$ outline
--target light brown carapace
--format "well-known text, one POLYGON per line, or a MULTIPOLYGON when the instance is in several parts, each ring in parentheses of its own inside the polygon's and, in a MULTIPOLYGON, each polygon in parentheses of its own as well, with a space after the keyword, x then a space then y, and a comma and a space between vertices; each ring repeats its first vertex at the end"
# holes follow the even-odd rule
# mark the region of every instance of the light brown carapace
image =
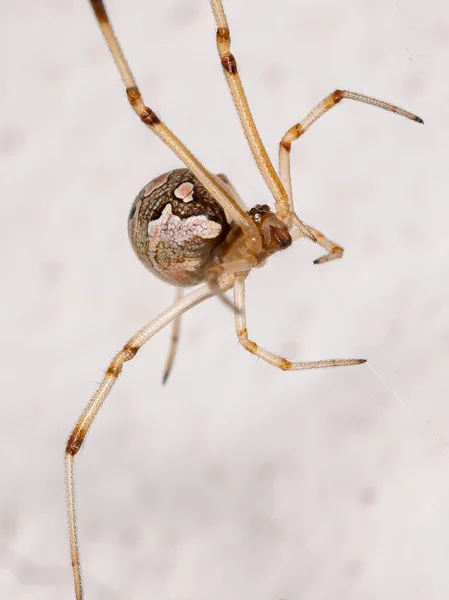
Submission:
POLYGON ((271 255, 290 246, 293 240, 304 237, 321 246, 326 253, 313 262, 319 264, 343 257, 343 248, 300 219, 294 212, 290 173, 290 146, 319 118, 345 98, 377 106, 422 124, 420 118, 396 106, 350 91, 336 90, 319 103, 303 120, 288 130, 279 144, 279 174, 275 169, 259 136, 241 83, 236 60, 230 50, 231 36, 221 0, 210 0, 216 23, 216 39, 222 67, 244 132, 256 164, 274 199, 274 211, 268 205, 257 205, 248 211, 225 175, 212 175, 150 108, 146 106, 112 28, 102 0, 89 0, 125 86, 129 103, 143 123, 159 137, 177 156, 185 167, 160 176, 145 186, 136 199, 130 213, 128 227, 130 239, 136 253, 145 266, 160 277, 177 286, 177 301, 135 334, 112 360, 102 381, 70 435, 65 451, 65 466, 70 542, 76 600, 81 600, 83 596, 75 512, 74 460, 92 423, 120 373, 125 362, 131 360, 147 341, 170 322, 174 323, 170 353, 164 377, 165 382, 173 362, 179 331, 179 319, 182 314, 212 296, 218 296, 229 303, 222 294, 234 287, 234 306, 237 335, 242 346, 251 353, 283 370, 299 370, 354 365, 366 362, 362 359, 340 359, 309 362, 292 362, 260 347, 248 337, 245 312, 245 280, 253 267, 261 267, 271 255), (180 289, 200 283, 204 283, 183 298, 180 289))

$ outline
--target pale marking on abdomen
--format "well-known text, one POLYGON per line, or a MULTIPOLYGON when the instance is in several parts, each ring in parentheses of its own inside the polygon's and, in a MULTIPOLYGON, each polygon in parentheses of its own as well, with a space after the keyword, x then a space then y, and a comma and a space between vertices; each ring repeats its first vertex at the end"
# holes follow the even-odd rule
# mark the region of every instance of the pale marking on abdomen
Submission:
POLYGON ((194 200, 193 195, 194 185, 190 182, 184 182, 174 190, 174 194, 177 198, 182 200, 186 203, 190 202, 194 200))
POLYGON ((205 215, 192 216, 186 219, 182 219, 172 213, 172 204, 166 204, 159 218, 148 223, 148 258, 154 269, 166 277, 172 270, 179 277, 182 271, 187 272, 196 271, 200 266, 205 254, 201 251, 202 239, 206 243, 220 235, 222 227, 219 223, 211 220, 205 215), (194 249, 198 245, 198 252, 193 256, 186 256, 182 249, 190 245, 194 249))

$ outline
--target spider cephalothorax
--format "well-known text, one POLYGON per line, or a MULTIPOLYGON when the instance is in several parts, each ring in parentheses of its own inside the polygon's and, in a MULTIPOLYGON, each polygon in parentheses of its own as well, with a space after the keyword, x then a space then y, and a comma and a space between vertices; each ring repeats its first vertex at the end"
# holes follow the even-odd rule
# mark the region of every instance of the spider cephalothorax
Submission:
POLYGON ((122 370, 123 364, 132 359, 147 341, 170 322, 174 322, 171 349, 164 377, 165 381, 173 363, 178 337, 180 316, 204 300, 234 288, 234 300, 236 329, 239 341, 246 350, 282 370, 299 370, 362 364, 365 359, 339 359, 293 362, 260 347, 248 337, 245 307, 245 282, 249 272, 255 267, 261 267, 269 256, 291 245, 293 229, 296 237, 305 237, 324 248, 325 254, 315 260, 316 265, 343 257, 343 248, 303 221, 294 212, 290 170, 290 153, 292 145, 315 121, 344 99, 350 99, 379 107, 421 123, 420 118, 400 108, 361 94, 338 89, 327 96, 301 121, 288 130, 279 143, 279 174, 275 169, 261 140, 254 122, 239 75, 236 59, 230 51, 231 37, 221 0, 211 0, 216 26, 216 40, 223 70, 244 132, 258 168, 274 199, 274 208, 258 204, 248 211, 234 188, 225 175, 214 175, 207 170, 144 101, 112 28, 102 0, 89 0, 124 83, 130 105, 140 118, 177 156, 185 167, 164 174, 151 181, 138 195, 131 209, 128 222, 129 237, 136 254, 146 267, 158 276, 177 287, 177 301, 135 334, 112 360, 103 380, 78 421, 69 438, 65 454, 67 501, 71 552, 76 600, 83 600, 75 511, 74 460, 94 419, 122 370), (179 290, 202 282, 206 283, 183 297, 179 290))
POLYGON ((288 227, 276 214, 272 212, 269 206, 265 204, 263 205, 258 204, 250 209, 248 213, 257 225, 263 242, 263 246, 262 250, 258 255, 259 262, 265 261, 269 256, 278 251, 289 247, 292 243, 292 238, 288 227))

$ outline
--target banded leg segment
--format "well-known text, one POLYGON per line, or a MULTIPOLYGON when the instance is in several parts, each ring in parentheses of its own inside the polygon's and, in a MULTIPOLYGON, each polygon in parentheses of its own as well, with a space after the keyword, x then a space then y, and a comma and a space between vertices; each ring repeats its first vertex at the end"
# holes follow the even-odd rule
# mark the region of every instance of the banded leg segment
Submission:
POLYGON ((233 198, 217 178, 213 177, 188 149, 160 119, 153 110, 146 106, 108 17, 103 0, 89 0, 125 86, 130 105, 143 122, 172 150, 185 165, 198 179, 208 191, 222 206, 249 237, 248 241, 257 252, 261 246, 260 238, 257 228, 252 220, 233 198))
POLYGON ((326 250, 328 253, 318 258, 313 261, 314 264, 320 264, 334 260, 339 259, 343 257, 344 249, 340 246, 328 238, 318 230, 306 224, 294 213, 290 213, 288 223, 289 221, 289 226, 295 226, 299 232, 299 236, 303 236, 316 243, 326 250))
MULTIPOLYGON (((207 285, 203 285, 185 297, 179 300, 140 330, 128 341, 120 352, 112 360, 101 383, 76 424, 68 440, 65 453, 65 469, 67 504, 69 527, 70 548, 76 596, 76 600, 82 600, 83 593, 79 554, 75 506, 74 460, 94 420, 121 372, 124 363, 134 358, 139 349, 159 331, 172 321, 180 317, 185 312, 214 295, 207 285)), ((233 283, 232 278, 223 278, 220 283, 220 292, 231 288, 233 283)))
POLYGON ((210 0, 217 27, 216 37, 218 50, 222 65, 233 100, 245 135, 251 151, 259 170, 272 194, 275 201, 277 215, 282 221, 286 216, 289 209, 288 196, 275 170, 261 139, 255 124, 238 72, 236 60, 230 49, 231 45, 231 36, 223 6, 222 0, 210 0))
POLYGON ((284 187, 287 191, 290 202, 290 207, 293 212, 293 198, 291 181, 290 162, 290 152, 292 143, 305 133, 308 128, 329 110, 344 99, 350 99, 372 105, 394 113, 419 123, 424 123, 421 118, 403 109, 391 104, 357 93, 345 90, 336 90, 324 98, 300 123, 299 123, 290 128, 281 140, 279 148, 279 165, 280 179, 284 187))
POLYGON ((299 362, 293 362, 260 347, 253 341, 248 336, 246 320, 245 293, 245 281, 246 275, 238 275, 235 277, 234 296, 236 311, 235 315, 236 329, 239 341, 247 351, 264 360, 274 366, 284 370, 304 370, 320 368, 334 367, 356 365, 367 361, 364 359, 341 359, 299 362))

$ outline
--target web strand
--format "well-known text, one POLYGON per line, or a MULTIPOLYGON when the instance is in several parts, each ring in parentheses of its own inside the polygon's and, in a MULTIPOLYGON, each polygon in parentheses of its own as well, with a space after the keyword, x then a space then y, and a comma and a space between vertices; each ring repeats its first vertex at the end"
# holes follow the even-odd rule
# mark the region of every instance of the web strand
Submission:
MULTIPOLYGON (((445 436, 439 433, 435 426, 433 421, 426 415, 415 410, 409 402, 392 389, 383 376, 373 367, 371 358, 368 356, 368 360, 364 368, 368 367, 376 379, 382 386, 382 388, 400 409, 413 418, 416 423, 425 426, 426 433, 434 442, 439 447, 446 451, 449 447, 449 441, 445 436)), ((334 298, 338 304, 340 312, 344 312, 348 317, 348 322, 350 322, 349 305, 339 297, 339 294, 328 283, 321 272, 318 279, 325 289, 330 298, 334 298)), ((385 401, 380 400, 371 389, 368 394, 376 403, 381 404, 384 410, 390 410, 385 401)))

